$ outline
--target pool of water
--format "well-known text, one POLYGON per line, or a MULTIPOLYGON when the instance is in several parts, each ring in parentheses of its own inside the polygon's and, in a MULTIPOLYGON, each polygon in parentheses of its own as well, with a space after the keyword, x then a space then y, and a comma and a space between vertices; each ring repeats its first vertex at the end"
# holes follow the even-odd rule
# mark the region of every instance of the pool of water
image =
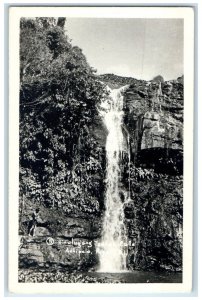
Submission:
POLYGON ((182 283, 182 274, 181 272, 173 273, 175 272, 170 273, 166 272, 138 271, 133 271, 131 272, 115 273, 111 273, 91 272, 85 273, 86 275, 98 278, 99 279, 109 279, 113 281, 120 280, 125 282, 126 283, 182 283))
POLYGON ((77 271, 69 272, 64 268, 59 270, 53 269, 42 269, 31 268, 29 269, 19 269, 19 282, 58 282, 73 283, 77 282, 88 283, 146 283, 182 283, 182 273, 178 272, 176 273, 160 272, 140 271, 136 271, 117 273, 108 273, 91 271, 87 272, 83 272, 77 271))

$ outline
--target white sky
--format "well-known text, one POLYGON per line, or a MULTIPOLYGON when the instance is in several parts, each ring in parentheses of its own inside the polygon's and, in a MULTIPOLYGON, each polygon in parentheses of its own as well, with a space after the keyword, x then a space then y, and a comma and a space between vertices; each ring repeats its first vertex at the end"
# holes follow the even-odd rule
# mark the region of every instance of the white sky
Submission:
POLYGON ((125 76, 130 76, 135 78, 148 80, 159 74, 163 76, 165 80, 174 79, 183 74, 183 19, 114 19, 92 18, 68 18, 66 22, 66 28, 68 36, 72 39, 72 44, 80 47, 87 58, 89 64, 97 70, 98 74, 109 73, 125 76))

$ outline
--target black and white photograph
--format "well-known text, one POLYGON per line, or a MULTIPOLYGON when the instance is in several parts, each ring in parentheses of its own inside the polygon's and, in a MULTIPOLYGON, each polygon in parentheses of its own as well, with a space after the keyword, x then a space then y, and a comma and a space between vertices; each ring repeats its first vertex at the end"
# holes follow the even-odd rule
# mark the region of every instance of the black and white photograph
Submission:
POLYGON ((142 291, 157 284, 168 284, 171 289, 187 283, 184 276, 189 278, 187 288, 191 288, 191 229, 192 195, 188 189, 192 187, 192 138, 192 125, 193 85, 191 53, 193 46, 192 34, 193 22, 193 9, 161 8, 162 14, 158 9, 146 8, 139 11, 136 7, 127 8, 127 12, 122 8, 97 8, 97 15, 91 12, 91 8, 48 8, 37 8, 24 8, 11 8, 10 23, 10 40, 16 40, 15 57, 10 54, 11 82, 16 82, 10 101, 11 116, 16 116, 16 122, 11 121, 11 135, 10 162, 15 161, 17 182, 11 186, 10 200, 11 243, 15 234, 15 265, 17 269, 16 284, 32 284, 32 289, 39 283, 43 290, 43 283, 56 284, 72 283, 85 285, 89 283, 109 286, 118 287, 142 285, 142 291), (186 16, 190 16, 189 33, 185 22, 186 16), (186 64, 190 64, 190 74, 187 70, 186 64), (15 27, 17 35, 11 30, 15 27), (186 271, 185 263, 189 264, 186 271))

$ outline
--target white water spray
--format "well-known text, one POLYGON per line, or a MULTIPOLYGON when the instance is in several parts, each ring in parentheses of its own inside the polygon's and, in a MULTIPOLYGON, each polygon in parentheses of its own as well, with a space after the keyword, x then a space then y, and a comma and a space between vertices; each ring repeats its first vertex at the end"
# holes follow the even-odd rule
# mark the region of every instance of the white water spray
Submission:
POLYGON ((129 187, 128 188, 128 201, 132 200, 131 199, 131 157, 130 150, 131 152, 130 147, 130 137, 128 133, 127 137, 128 147, 128 170, 129 174, 128 183, 129 187))
POLYGON ((110 95, 101 105, 100 113, 102 116, 108 132, 106 143, 106 157, 107 161, 106 172, 106 193, 105 198, 106 208, 103 225, 103 229, 101 242, 99 246, 99 251, 100 265, 99 272, 120 272, 126 270, 127 242, 127 234, 124 222, 123 202, 120 196, 120 192, 125 193, 121 190, 120 179, 121 174, 120 167, 122 153, 125 149, 124 137, 122 132, 123 112, 123 97, 122 92, 127 87, 121 87, 123 88, 113 90, 109 89, 110 95))

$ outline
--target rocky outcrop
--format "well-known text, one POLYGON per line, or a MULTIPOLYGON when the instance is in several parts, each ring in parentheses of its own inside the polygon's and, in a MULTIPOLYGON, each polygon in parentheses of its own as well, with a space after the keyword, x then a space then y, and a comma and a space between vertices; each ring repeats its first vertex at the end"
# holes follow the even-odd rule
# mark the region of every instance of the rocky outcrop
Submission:
POLYGON ((64 239, 57 236, 55 237, 38 237, 21 237, 21 243, 19 251, 19 268, 52 268, 56 267, 57 269, 64 268, 69 271, 74 270, 87 270, 95 264, 96 260, 95 247, 92 240, 81 238, 64 239))
MULTIPOLYGON (((151 270, 174 271, 182 271, 182 230, 183 208, 183 180, 182 180, 183 168, 183 76, 175 80, 162 82, 154 81, 135 80, 117 79, 118 83, 130 84, 129 88, 126 90, 124 100, 124 130, 125 134, 130 136, 131 166, 130 170, 126 167, 123 180, 128 190, 129 171, 130 173, 130 189, 131 197, 130 201, 125 204, 125 210, 124 210, 128 232, 129 243, 128 268, 132 270, 151 270)), ((113 75, 112 82, 116 81, 113 75)))
MULTIPOLYGON (((183 197, 183 183, 182 179, 183 169, 183 76, 175 80, 162 82, 138 80, 130 78, 118 77, 108 74, 102 76, 101 80, 117 88, 123 85, 129 84, 129 88, 126 90, 124 100, 124 119, 123 132, 127 139, 130 135, 130 148, 132 161, 131 164, 135 166, 136 170, 133 174, 131 168, 131 201, 125 204, 125 216, 128 229, 128 237, 130 242, 128 260, 128 268, 132 270, 149 270, 182 271, 182 241, 183 197)), ((128 166, 127 164, 124 179, 125 184, 128 190, 128 166)))
POLYGON ((182 222, 183 216, 182 203, 183 199, 182 184, 182 178, 180 177, 176 178, 172 176, 164 176, 160 178, 143 179, 138 182, 133 182, 132 193, 132 200, 125 207, 125 213, 129 234, 129 238, 132 242, 133 246, 129 247, 128 263, 129 269, 151 270, 182 271, 182 222))
POLYGON ((143 132, 141 144, 141 149, 145 149, 159 147, 163 148, 178 149, 182 150, 182 122, 178 121, 168 114, 167 116, 163 113, 151 112, 147 112, 144 115, 143 132))
MULTIPOLYGON (((163 82, 139 80, 129 77, 123 77, 112 74, 99 75, 99 79, 106 84, 112 87, 117 88, 124 85, 129 85, 129 88, 125 91, 124 104, 124 109, 125 113, 124 118, 124 126, 126 129, 125 133, 129 132, 131 140, 131 149, 134 157, 137 155, 139 150, 151 148, 164 148, 183 150, 183 101, 184 97, 183 92, 183 76, 175 80, 167 81, 163 82)), ((93 129, 99 142, 103 145, 106 138, 106 130, 103 130, 101 121, 98 119, 93 129)))
POLYGON ((105 127, 103 122, 101 118, 102 117, 97 116, 93 124, 90 128, 90 132, 93 137, 98 143, 102 148, 105 148, 106 143, 107 131, 106 127, 105 127))
POLYGON ((110 86, 112 88, 118 88, 125 85, 132 84, 136 82, 138 82, 138 80, 134 78, 130 77, 119 76, 112 74, 103 74, 98 76, 98 79, 103 82, 110 86))
MULTIPOLYGON (((98 77, 99 79, 114 88, 129 84, 129 88, 125 91, 124 104, 124 118, 123 131, 127 145, 129 135, 130 141, 131 161, 130 176, 131 200, 124 205, 125 221, 128 229, 129 249, 127 263, 129 270, 157 270, 182 271, 182 230, 183 208, 183 183, 182 179, 183 169, 183 77, 172 81, 162 82, 159 89, 159 82, 139 80, 107 74, 98 77)), ((19 267, 24 268, 37 268, 48 269, 53 268, 71 270, 88 270, 98 264, 98 259, 95 249, 96 242, 100 239, 102 227, 102 219, 104 211, 104 205, 99 198, 103 198, 95 184, 92 184, 96 191, 94 198, 98 199, 100 203, 97 214, 90 214, 86 211, 80 211, 76 210, 64 212, 59 207, 50 209, 41 206, 41 219, 33 237, 28 236, 29 217, 37 206, 25 200, 27 207, 23 208, 26 213, 20 221, 20 232, 21 240, 19 250, 19 267)), ((100 117, 96 116, 94 122, 89 128, 89 133, 100 147, 104 150, 107 132, 100 117)), ((123 180, 122 185, 128 190, 129 171, 127 157, 123 169, 123 180)), ((104 152, 96 156, 97 161, 101 161, 104 169, 104 152)), ((100 177, 99 171, 95 171, 93 178, 100 177)))
POLYGON ((133 131, 137 130, 141 130, 141 146, 139 150, 147 148, 152 148, 157 147, 177 149, 182 149, 183 115, 183 84, 177 81, 173 81, 161 83, 141 81, 137 84, 134 84, 130 86, 125 95, 125 123, 130 133, 131 131, 131 139, 133 139, 133 131), (140 116, 143 120, 142 129, 136 128, 136 121, 140 116))
POLYGON ((30 236, 28 233, 29 225, 32 221, 31 217, 34 208, 30 206, 30 209, 26 208, 27 214, 21 221, 22 226, 20 227, 19 260, 19 267, 22 268, 66 268, 66 270, 87 270, 98 262, 95 250, 95 242, 101 235, 101 218, 95 217, 88 218, 78 214, 71 217, 66 215, 64 212, 56 210, 51 210, 44 207, 41 207, 39 214, 37 225, 34 231, 34 236, 30 236))

